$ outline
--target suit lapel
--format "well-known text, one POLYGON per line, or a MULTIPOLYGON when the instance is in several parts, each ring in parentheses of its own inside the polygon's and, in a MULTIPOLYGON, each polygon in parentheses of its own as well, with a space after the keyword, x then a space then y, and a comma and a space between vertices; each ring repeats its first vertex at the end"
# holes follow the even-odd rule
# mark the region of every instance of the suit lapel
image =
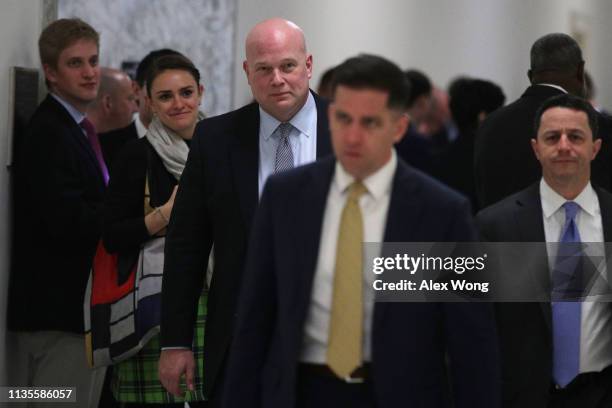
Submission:
POLYGON ((317 159, 327 156, 332 152, 329 127, 328 114, 327 110, 329 105, 327 101, 325 101, 312 92, 315 101, 317 112, 317 142, 316 153, 317 159))
MULTIPOLYGON (((546 241, 544 230, 541 200, 539 192, 539 181, 533 184, 518 197, 515 203, 514 219, 519 229, 520 242, 526 242, 545 243, 546 241)), ((533 284, 550 291, 549 267, 547 253, 543 247, 543 253, 536 259, 541 260, 542 265, 535 266, 536 269, 545 271, 545 273, 537 273, 533 284)), ((552 330, 552 316, 551 307, 549 302, 541 302, 540 305, 544 320, 548 327, 549 331, 552 330)))
POLYGON ((517 198, 515 204, 514 219, 519 230, 520 242, 545 242, 545 236, 542 217, 542 210, 539 192, 539 182, 533 184, 517 198))
MULTIPOLYGON (((392 183, 391 195, 388 209, 383 242, 410 242, 415 240, 421 227, 421 214, 423 210, 423 203, 419 196, 419 190, 418 185, 414 177, 411 177, 412 170, 398 158, 397 168, 392 183)), ((374 307, 373 326, 373 332, 384 332, 384 319, 388 308, 390 304, 386 302, 376 302, 374 307)), ((381 256, 392 256, 383 253, 381 256)))
POLYGON ((603 232, 604 238, 604 242, 612 242, 612 214, 609 209, 612 209, 612 199, 610 195, 605 193, 598 186, 595 190, 597 194, 599 202, 601 214, 603 232))
POLYGON ((69 127, 71 138, 81 152, 92 173, 95 174, 102 188, 104 188, 104 181, 102 173, 94 151, 82 130, 79 124, 77 124, 67 111, 55 98, 48 94, 47 100, 52 108, 65 124, 69 127))
POLYGON ((233 145, 230 149, 230 154, 232 158, 232 166, 235 176, 236 186, 243 215, 246 225, 250 227, 258 201, 259 196, 258 192, 259 180, 258 174, 259 164, 259 127, 260 123, 258 105, 253 103, 238 125, 236 134, 234 136, 233 145))
POLYGON ((304 180, 303 188, 299 188, 300 193, 296 200, 299 210, 294 212, 298 217, 295 221, 295 231, 299 231, 294 237, 293 247, 298 249, 296 263, 298 269, 296 290, 295 294, 300 318, 305 319, 308 306, 310 302, 310 298, 314 276, 318 259, 321 231, 329 189, 334 173, 335 160, 331 157, 324 160, 321 166, 311 167, 314 171, 310 173, 310 177, 304 180))

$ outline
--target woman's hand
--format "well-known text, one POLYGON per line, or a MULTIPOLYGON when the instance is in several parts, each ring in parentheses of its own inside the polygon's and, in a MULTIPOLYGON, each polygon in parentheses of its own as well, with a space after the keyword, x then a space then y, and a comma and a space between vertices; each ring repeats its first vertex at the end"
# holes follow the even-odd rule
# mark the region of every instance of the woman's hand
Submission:
POLYGON ((178 186, 175 186, 171 195, 167 202, 163 205, 157 208, 152 212, 145 216, 145 224, 150 236, 161 236, 165 235, 167 226, 169 222, 178 186))

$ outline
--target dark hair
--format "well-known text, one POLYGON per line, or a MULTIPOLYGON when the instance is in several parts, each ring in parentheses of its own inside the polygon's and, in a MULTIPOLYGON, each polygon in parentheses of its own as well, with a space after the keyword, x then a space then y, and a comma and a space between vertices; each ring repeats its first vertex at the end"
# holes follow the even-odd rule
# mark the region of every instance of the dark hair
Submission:
POLYGON ((598 139, 600 136, 598 132, 598 114, 589 102, 582 98, 569 94, 563 94, 547 99, 538 109, 535 118, 535 134, 537 135, 541 122, 541 118, 545 111, 555 107, 567 108, 573 110, 585 112, 587 114, 589 126, 591 130, 594 139, 598 139))
POLYGON ((478 115, 483 111, 488 114, 502 106, 505 101, 505 96, 501 88, 492 82, 486 80, 461 77, 454 80, 449 87, 449 95, 450 99, 449 106, 453 120, 459 129, 463 131, 474 131, 478 126, 478 115))
POLYGON ((332 96, 333 75, 334 77, 335 67, 332 67, 325 71, 321 77, 317 90, 318 95, 325 98, 331 99, 333 95, 332 96))
POLYGON ((369 88, 387 92, 389 93, 387 106, 392 109, 406 109, 410 93, 410 85, 399 67, 392 62, 382 57, 368 54, 362 54, 348 59, 336 67, 334 74, 334 78, 332 90, 334 94, 336 90, 340 85, 355 89, 362 89, 369 88))
POLYGON ((146 81, 147 94, 151 97, 151 87, 155 78, 163 72, 167 70, 182 70, 191 74, 197 84, 200 84, 200 74, 198 70, 194 65, 190 59, 180 54, 175 55, 168 55, 160 57, 154 60, 150 68, 147 72, 146 81))
POLYGON ((584 75, 585 92, 584 95, 585 99, 590 100, 595 98, 596 92, 596 88, 592 78, 590 74, 586 71, 585 70, 584 75))
POLYGON ((411 107, 420 96, 427 95, 431 94, 433 88, 430 79, 422 72, 414 69, 410 69, 404 73, 411 86, 411 92, 410 97, 408 103, 408 107, 411 107))
POLYGON ((68 47, 80 40, 91 40, 99 49, 99 34, 89 24, 78 18, 73 18, 69 19, 59 19, 49 24, 42 32, 39 38, 38 44, 41 63, 56 68, 61 52, 68 47))
POLYGON ((141 88, 144 86, 147 76, 147 72, 155 60, 160 57, 170 55, 183 55, 177 51, 168 48, 165 48, 152 51, 143 58, 138 65, 136 69, 135 80, 141 88))
POLYGON ((547 71, 551 71, 574 72, 583 62, 582 53, 578 44, 573 38, 566 34, 560 33, 552 33, 539 38, 533 45, 530 52, 531 64, 531 72, 536 73, 547 71))

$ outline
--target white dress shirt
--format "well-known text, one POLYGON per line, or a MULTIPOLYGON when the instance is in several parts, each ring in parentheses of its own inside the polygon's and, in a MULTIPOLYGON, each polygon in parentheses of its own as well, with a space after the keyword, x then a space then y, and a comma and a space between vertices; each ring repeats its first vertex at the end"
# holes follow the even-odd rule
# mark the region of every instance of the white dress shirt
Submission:
MULTIPOLYGON (((86 118, 86 115, 77 109, 59 96, 53 93, 50 93, 51 96, 65 108, 73 120, 80 126, 81 122, 86 118)), ((85 129, 81 127, 81 130, 86 139, 88 137, 85 129)))
MULTIPOLYGON (((326 363, 327 348, 332 301, 336 251, 341 215, 347 199, 349 187, 355 179, 346 172, 340 164, 336 162, 335 173, 330 186, 325 209, 321 233, 318 258, 312 288, 310 305, 304 328, 304 335, 300 359, 303 362, 322 364, 326 363)), ((393 178, 397 165, 396 152, 392 151, 391 159, 376 172, 362 181, 368 191, 360 198, 359 203, 363 220, 363 242, 383 242, 393 178)), ((363 361, 371 361, 371 336, 375 294, 373 288, 374 275, 366 272, 363 277, 363 361)))
POLYGON ((139 139, 144 137, 147 133, 147 129, 140 119, 140 115, 137 111, 134 115, 134 121, 137 133, 139 139))
MULTIPOLYGON (((317 110, 313 95, 309 92, 308 97, 304 105, 289 121, 293 127, 289 135, 289 141, 292 150, 295 167, 315 161, 317 157, 316 153, 317 141, 317 110)), ((259 110, 260 117, 259 140, 259 196, 261 196, 265 182, 270 175, 274 173, 276 153, 279 142, 279 137, 271 137, 281 122, 263 110, 260 105, 259 110)))
MULTIPOLYGON (((580 373, 598 372, 612 364, 612 305, 608 302, 601 302, 583 301, 581 311, 580 373)), ((589 183, 573 201, 580 206, 575 219, 582 243, 604 243, 604 238, 599 201, 596 193, 589 183)), ((540 183, 540 193, 542 205, 544 228, 546 242, 559 242, 565 220, 565 211, 562 206, 567 200, 556 192, 542 179, 540 183)), ((600 257, 603 253, 603 247, 590 244, 591 249, 595 248, 600 257)), ((605 263, 597 268, 605 274, 605 263)), ((549 260, 553 261, 555 257, 550 255, 551 249, 549 247, 549 260)))

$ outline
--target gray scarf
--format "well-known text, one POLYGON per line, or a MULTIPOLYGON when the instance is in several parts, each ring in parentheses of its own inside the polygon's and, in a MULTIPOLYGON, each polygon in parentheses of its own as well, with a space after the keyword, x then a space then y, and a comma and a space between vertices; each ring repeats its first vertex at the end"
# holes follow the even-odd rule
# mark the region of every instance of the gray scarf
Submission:
MULTIPOLYGON (((188 157, 189 147, 180 136, 173 131, 164 126, 155 114, 145 136, 162 160, 165 167, 178 181, 184 169, 188 157)), ((198 111, 198 122, 204 118, 204 114, 198 111)))

